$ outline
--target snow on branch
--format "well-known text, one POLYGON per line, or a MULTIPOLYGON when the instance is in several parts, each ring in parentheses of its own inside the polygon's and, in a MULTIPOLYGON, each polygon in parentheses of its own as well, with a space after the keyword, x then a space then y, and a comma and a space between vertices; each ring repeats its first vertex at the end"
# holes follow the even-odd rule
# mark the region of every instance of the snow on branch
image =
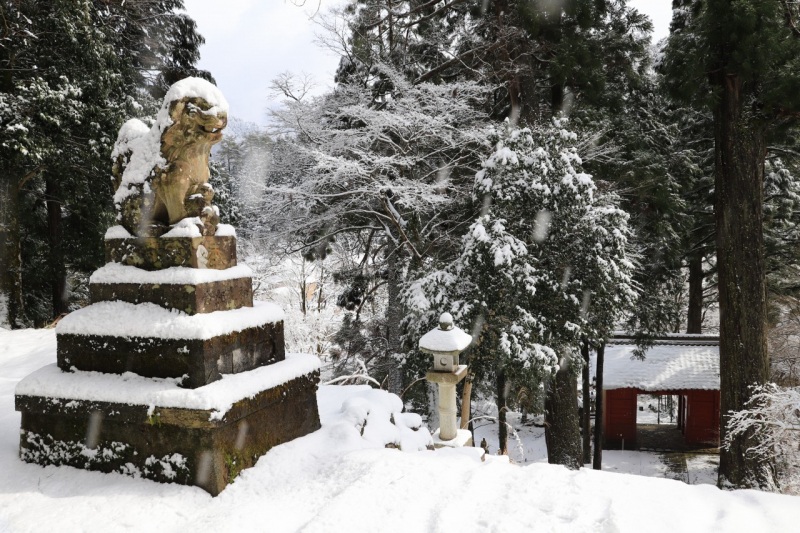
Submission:
POLYGON ((753 387, 754 394, 747 403, 744 410, 732 413, 728 419, 726 436, 723 444, 726 448, 731 445, 734 438, 757 432, 759 436, 758 444, 748 449, 747 453, 759 458, 768 459, 776 458, 778 462, 778 474, 783 493, 800 494, 800 388, 781 387, 773 383, 753 387))

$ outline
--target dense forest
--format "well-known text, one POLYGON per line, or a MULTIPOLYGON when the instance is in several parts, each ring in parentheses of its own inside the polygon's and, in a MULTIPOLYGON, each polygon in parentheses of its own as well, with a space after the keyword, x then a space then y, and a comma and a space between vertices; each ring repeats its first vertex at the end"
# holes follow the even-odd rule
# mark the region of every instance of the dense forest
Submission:
MULTIPOLYGON (((719 486, 776 489, 786 480, 782 459, 763 452, 782 438, 752 422, 800 384, 797 224, 800 220, 800 76, 800 6, 787 1, 674 0, 669 38, 654 44, 650 21, 622 0, 353 0, 320 18, 326 44, 341 56, 332 92, 310 97, 306 78, 285 74, 272 83, 285 102, 266 129, 233 122, 213 157, 212 178, 224 220, 238 226, 242 253, 258 270, 260 258, 291 258, 300 272, 302 315, 318 315, 307 334, 327 331, 325 307, 340 310, 334 329, 312 348, 330 361, 337 376, 367 374, 413 407, 429 410, 429 392, 420 381, 428 364, 415 343, 447 311, 475 340, 463 357, 471 369, 462 396, 468 421, 471 393, 494 399, 498 410, 501 452, 508 447, 503 416, 510 407, 544 413, 549 461, 576 469, 589 462, 588 408, 578 415, 579 383, 588 383, 589 351, 598 352, 617 329, 635 334, 644 358, 653 338, 664 333, 719 331, 721 356, 722 440, 719 486), (314 287, 308 287, 306 269, 315 269, 314 287)), ((202 38, 180 1, 13 0, 0 3, 0 277, 0 321, 12 328, 43 327, 87 302, 87 276, 103 263, 102 234, 114 221, 110 153, 119 127, 128 117, 150 117, 170 84, 187 76, 213 77, 196 68, 202 38)), ((769 416, 792 416, 775 407, 769 416)), ((597 445, 593 465, 601 467, 597 445)))

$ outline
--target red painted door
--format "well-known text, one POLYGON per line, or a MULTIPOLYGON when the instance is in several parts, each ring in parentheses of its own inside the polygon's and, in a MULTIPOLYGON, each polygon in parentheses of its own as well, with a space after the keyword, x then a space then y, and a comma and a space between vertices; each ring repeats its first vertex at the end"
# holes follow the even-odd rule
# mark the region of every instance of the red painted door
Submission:
POLYGON ((604 391, 605 396, 604 433, 604 447, 612 449, 619 448, 631 449, 636 447, 636 407, 637 389, 616 389, 604 391))
POLYGON ((685 436, 687 443, 706 443, 719 445, 719 391, 689 391, 687 398, 687 415, 685 436))

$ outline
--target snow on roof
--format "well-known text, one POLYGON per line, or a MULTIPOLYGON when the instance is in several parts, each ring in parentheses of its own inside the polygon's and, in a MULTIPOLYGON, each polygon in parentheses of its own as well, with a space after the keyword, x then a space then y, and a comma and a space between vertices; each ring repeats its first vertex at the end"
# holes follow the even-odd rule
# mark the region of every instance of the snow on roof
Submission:
POLYGON ((605 349, 603 377, 603 390, 627 388, 635 388, 646 391, 693 389, 708 390, 720 390, 719 344, 694 345, 680 344, 657 344, 646 351, 644 360, 631 359, 636 346, 632 344, 608 344, 605 349))
POLYGON ((155 337, 167 339, 206 339, 284 320, 284 311, 278 306, 271 303, 255 301, 254 306, 194 315, 189 315, 177 310, 169 310, 150 303, 133 304, 117 301, 95 303, 71 313, 62 319, 56 327, 57 334, 87 335, 148 338, 155 337))
MULTIPOLYGON (((719 345, 719 337, 715 334, 677 333, 664 333, 658 335, 653 338, 656 344, 679 344, 702 345, 710 344, 715 345, 719 345)), ((630 334, 623 331, 616 331, 608 342, 608 344, 634 344, 634 337, 630 334)))
POLYGON ((223 374, 222 379, 195 389, 185 389, 178 386, 176 379, 158 378, 147 378, 128 372, 121 375, 87 371, 62 372, 55 364, 45 366, 27 376, 18 383, 15 390, 16 395, 42 396, 54 398, 143 405, 152 408, 160 407, 211 410, 210 420, 221 420, 227 411, 240 400, 253 397, 263 390, 275 387, 319 369, 320 361, 316 356, 304 354, 287 354, 287 358, 283 361, 238 374, 223 374))
POLYGON ((123 239, 134 238, 124 227, 120 225, 116 225, 108 228, 105 234, 105 240, 119 239, 123 239))

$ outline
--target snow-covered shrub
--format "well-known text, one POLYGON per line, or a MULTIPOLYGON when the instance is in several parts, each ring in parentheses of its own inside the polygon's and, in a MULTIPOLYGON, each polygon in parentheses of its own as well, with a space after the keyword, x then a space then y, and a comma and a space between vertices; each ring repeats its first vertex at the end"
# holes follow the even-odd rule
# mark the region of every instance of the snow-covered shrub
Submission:
POLYGON ((422 418, 416 413, 403 413, 403 403, 398 396, 382 390, 364 388, 364 392, 351 396, 342 403, 342 419, 357 429, 362 438, 372 444, 385 447, 397 448, 403 451, 417 451, 431 448, 433 444, 431 434, 422 422, 422 418))
POLYGON ((723 445, 728 447, 734 438, 753 432, 759 433, 758 444, 746 452, 760 459, 774 458, 776 462, 777 481, 782 492, 800 496, 800 388, 781 387, 772 383, 754 387, 754 393, 744 410, 733 413, 728 420, 726 437, 723 445))

